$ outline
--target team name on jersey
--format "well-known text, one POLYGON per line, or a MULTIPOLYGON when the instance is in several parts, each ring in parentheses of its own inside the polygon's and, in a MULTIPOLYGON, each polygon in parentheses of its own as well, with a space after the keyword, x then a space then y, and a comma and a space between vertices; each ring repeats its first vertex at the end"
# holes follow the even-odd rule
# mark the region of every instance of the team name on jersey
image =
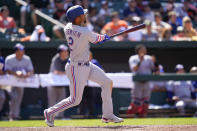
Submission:
POLYGON ((76 37, 80 38, 78 37, 80 37, 82 33, 80 32, 69 29, 66 29, 66 35, 70 35, 76 37))

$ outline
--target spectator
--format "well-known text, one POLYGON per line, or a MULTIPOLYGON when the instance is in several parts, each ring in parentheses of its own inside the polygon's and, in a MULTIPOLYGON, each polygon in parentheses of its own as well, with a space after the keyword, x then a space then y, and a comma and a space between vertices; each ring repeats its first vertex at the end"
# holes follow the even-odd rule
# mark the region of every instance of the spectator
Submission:
POLYGON ((197 14, 194 18, 193 25, 193 26, 197 31, 197 14))
MULTIPOLYGON (((1 84, 0 87, 0 121, 2 116, 2 111, 5 100, 6 99, 4 89, 3 91, 1 84)), ((4 58, 0 56, 0 75, 3 75, 4 73, 4 58)))
POLYGON ((166 29, 164 31, 163 29, 162 36, 160 39, 162 41, 172 41, 173 40, 171 31, 166 29))
POLYGON ((177 35, 175 35, 171 38, 175 41, 188 41, 192 39, 187 37, 186 38, 185 32, 184 34, 183 27, 182 26, 178 26, 177 29, 177 35))
POLYGON ((18 31, 16 29, 16 25, 15 21, 13 17, 9 17, 9 10, 7 6, 2 6, 0 10, 0 32, 5 33, 6 30, 10 30, 10 32, 13 32, 11 33, 18 31))
POLYGON ((24 41, 22 42, 27 41, 46 41, 44 42, 49 41, 50 41, 50 38, 47 36, 46 36, 44 28, 40 25, 37 25, 34 30, 33 33, 29 36, 27 36, 23 38, 21 38, 21 41, 24 41))
POLYGON ((157 1, 159 0, 150 0, 149 3, 149 5, 152 11, 153 10, 155 12, 161 12, 159 13, 163 12, 163 9, 160 2, 157 1))
POLYGON ((126 21, 122 20, 120 20, 118 12, 113 12, 111 16, 112 21, 107 23, 103 28, 101 31, 102 34, 106 34, 111 35, 117 33, 118 33, 121 27, 125 27, 127 30, 128 26, 128 25, 126 21))
POLYGON ((88 12, 88 19, 87 19, 89 23, 93 24, 94 26, 94 30, 97 32, 99 32, 103 26, 103 22, 102 21, 100 22, 97 9, 95 5, 93 5, 89 7, 88 12))
POLYGON ((182 21, 184 22, 182 22, 183 24, 183 29, 185 36, 192 39, 193 36, 194 38, 197 34, 196 30, 193 28, 192 23, 190 18, 186 16, 187 17, 184 17, 182 21))
POLYGON ((38 9, 43 11, 47 11, 50 6, 50 4, 49 0, 30 0, 30 6, 33 11, 32 16, 32 18, 34 26, 38 25, 39 23, 38 18, 34 11, 36 10, 34 9, 38 9))
MULTIPOLYGON (((68 48, 68 47, 62 44, 62 45, 59 46, 57 52, 58 52, 52 59, 51 65, 50 68, 50 73, 52 73, 58 75, 64 75, 66 74, 65 70, 65 66, 68 60, 69 55, 68 48)), ((57 87, 48 87, 48 99, 49 107, 53 106, 54 105, 58 102, 59 102, 66 97, 66 91, 64 86, 59 86, 57 87)), ((57 115, 57 117, 62 118, 64 117, 64 112, 61 112, 61 113, 57 115)))
MULTIPOLYGON (((128 35, 128 39, 131 41, 141 41, 142 39, 142 30, 138 30, 134 32, 130 32, 128 35)), ((133 27, 139 25, 141 20, 140 17, 135 16, 133 17, 132 18, 132 22, 131 20, 132 26, 133 27)))
POLYGON ((172 35, 178 34, 177 33, 177 28, 179 25, 176 19, 176 13, 172 11, 173 12, 169 12, 168 17, 169 15, 169 22, 167 22, 171 25, 172 29, 171 31, 172 35))
MULTIPOLYGON (((132 102, 131 102, 127 112, 129 114, 133 114, 140 113, 138 114, 142 117, 146 116, 148 111, 149 101, 151 93, 150 83, 145 81, 143 81, 138 82, 134 82, 134 88, 131 90, 132 102)), ((154 64, 151 56, 147 55, 147 50, 145 46, 141 45, 137 45, 135 49, 136 53, 136 55, 131 56, 129 59, 129 65, 132 72, 136 74, 152 74, 152 70, 154 69, 154 64)))
MULTIPOLYGON (((195 91, 191 81, 169 81, 167 89, 168 91, 168 97, 175 102, 175 105, 178 110, 179 111, 181 115, 185 115, 185 107, 188 107, 197 109, 197 104, 195 91), (195 98, 195 100, 192 99, 192 93, 195 98)), ((184 74, 185 72, 183 65, 179 64, 175 67, 176 74, 184 74)))
POLYGON ((125 20, 129 20, 132 16, 137 16, 141 17, 142 15, 142 13, 140 9, 138 8, 135 0, 127 0, 128 2, 128 7, 125 8, 123 12, 124 18, 125 20))
MULTIPOLYGON (((5 64, 5 69, 7 73, 16 77, 20 79, 24 79, 29 77, 33 75, 34 71, 32 63, 30 57, 26 55, 25 54, 24 46, 19 43, 14 46, 15 53, 10 55, 6 57, 5 64)), ((20 106, 22 101, 24 90, 24 88, 16 87, 12 87, 11 91, 10 92, 10 110, 9 114, 10 120, 20 119, 19 118, 20 110, 20 106)))
POLYGON ((162 22, 162 17, 160 13, 158 12, 156 12, 155 15, 155 20, 152 24, 153 31, 154 30, 156 30, 160 38, 161 36, 162 38, 162 32, 164 32, 164 30, 171 30, 171 26, 167 23, 163 21, 162 22))
POLYGON ((106 1, 102 1, 101 4, 102 2, 102 6, 100 10, 98 15, 99 19, 99 22, 103 23, 102 24, 103 27, 105 23, 109 21, 106 21, 109 19, 110 15, 112 12, 109 8, 108 6, 108 2, 106 1))
POLYGON ((183 8, 187 13, 189 17, 193 20, 194 20, 194 18, 197 14, 197 7, 196 7, 193 5, 192 4, 191 0, 184 0, 183 4, 184 4, 183 8))
POLYGON ((152 24, 150 20, 145 20, 146 27, 145 30, 142 31, 142 40, 145 41, 157 41, 158 39, 158 35, 156 31, 152 30, 152 28, 151 24, 152 24))
MULTIPOLYGON (((61 22, 66 24, 64 18, 63 18, 65 14, 67 9, 72 6, 72 3, 69 1, 65 1, 68 3, 64 3, 63 0, 55 0, 55 4, 56 10, 53 15, 53 18, 61 22)), ((65 39, 64 32, 63 33, 63 28, 59 27, 58 25, 54 25, 53 28, 53 32, 58 39, 65 39)))
POLYGON ((148 4, 148 2, 146 2, 144 3, 144 7, 143 18, 146 20, 147 19, 151 21, 154 21, 155 19, 154 12, 153 12, 148 4))

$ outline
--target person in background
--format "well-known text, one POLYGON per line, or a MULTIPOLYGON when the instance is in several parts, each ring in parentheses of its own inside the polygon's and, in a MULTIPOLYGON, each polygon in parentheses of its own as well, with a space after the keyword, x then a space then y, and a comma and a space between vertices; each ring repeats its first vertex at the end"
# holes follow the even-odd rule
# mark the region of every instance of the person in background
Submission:
POLYGON ((22 38, 19 40, 23 42, 28 41, 44 41, 45 42, 50 41, 50 39, 46 34, 44 28, 43 29, 42 25, 37 25, 34 30, 32 34, 28 36, 22 38))
MULTIPOLYGON (((57 52, 57 53, 52 59, 50 67, 50 73, 52 73, 58 75, 66 75, 65 68, 65 66, 68 60, 69 54, 68 47, 63 44, 62 44, 58 47, 57 52)), ((53 106, 54 105, 58 102, 59 102, 66 97, 66 92, 65 87, 61 86, 59 88, 59 86, 57 87, 48 87, 47 91, 48 93, 48 101, 49 107, 53 106)), ((64 112, 62 112, 57 115, 57 118, 63 118, 64 116, 64 112)))
MULTIPOLYGON (((150 83, 146 81, 138 81, 134 82, 134 87, 131 91, 131 94, 132 100, 129 107, 128 106, 127 114, 134 114, 139 113, 140 118, 141 117, 145 117, 147 114, 148 113, 149 101, 151 93, 150 83)), ((145 46, 143 45, 137 45, 135 49, 136 55, 131 56, 129 59, 129 65, 132 72, 136 74, 152 74, 152 72, 154 69, 154 64, 151 56, 147 55, 147 50, 145 46)))
POLYGON ((177 34, 172 37, 173 41, 189 41, 192 39, 187 37, 186 38, 185 32, 184 34, 183 27, 182 26, 178 26, 177 29, 177 34))
MULTIPOLYGON (((195 90, 193 86, 191 81, 187 80, 189 81, 169 81, 168 83, 167 90, 168 98, 176 103, 175 104, 175 105, 177 109, 181 115, 185 115, 185 107, 193 108, 197 109, 197 99, 196 101, 197 96, 195 92, 195 90), (191 98, 193 97, 194 99, 191 98)), ((185 73, 184 66, 181 64, 177 64, 175 68, 176 74, 183 74, 185 73)), ((195 113, 196 115, 197 113, 197 112, 195 113)))
MULTIPOLYGON (((136 30, 138 31, 128 33, 128 39, 131 41, 141 41, 142 39, 142 30, 136 30)), ((132 26, 129 28, 136 26, 140 24, 141 20, 141 18, 136 16, 134 16, 134 18, 133 16, 131 20, 132 26)))
MULTIPOLYGON (((190 70, 190 73, 195 74, 197 74, 197 66, 193 66, 190 70)), ((197 81, 192 81, 192 83, 195 89, 196 94, 197 92, 197 81)))
POLYGON ((172 35, 178 34, 177 33, 177 28, 179 25, 176 18, 176 13, 172 11, 168 13, 169 19, 168 23, 171 25, 172 29, 171 31, 172 35))
MULTIPOLYGON (((2 89, 2 85, 0 85, 0 121, 2 116, 2 111, 4 103, 6 98, 4 90, 2 89)), ((5 73, 4 70, 4 66, 5 62, 4 64, 4 59, 1 55, 0 57, 0 75, 3 75, 5 73)))
POLYGON ((111 35, 119 32, 119 31, 121 27, 125 27, 127 30, 128 26, 128 23, 124 20, 120 20, 118 12, 113 12, 111 16, 112 21, 107 23, 102 29, 101 32, 101 34, 106 34, 111 35))
POLYGON ((186 17, 184 17, 182 21, 184 22, 182 22, 183 24, 183 31, 186 37, 191 38, 191 39, 196 36, 197 36, 197 31, 193 28, 191 20, 187 15, 186 17))
POLYGON ((136 16, 141 17, 142 15, 142 13, 140 9, 138 8, 135 0, 127 0, 128 2, 128 7, 125 8, 123 12, 124 19, 127 21, 130 21, 128 20, 132 18, 130 17, 136 16))
POLYGON ((173 40, 171 31, 167 29, 165 29, 164 31, 163 29, 162 36, 162 37, 158 39, 161 41, 172 41, 173 40))
POLYGON ((151 21, 154 21, 155 19, 154 13, 151 9, 148 3, 149 2, 144 2, 143 7, 144 5, 143 19, 147 20, 145 19, 147 19, 151 21))
POLYGON ((145 20, 145 22, 144 22, 146 26, 147 27, 143 30, 142 31, 142 40, 145 41, 158 41, 158 36, 157 32, 153 30, 151 24, 153 23, 149 20, 145 20))
MULTIPOLYGON (((17 43, 14 47, 14 49, 15 53, 10 55, 6 57, 5 62, 5 71, 9 74, 14 76, 20 79, 24 79, 30 77, 34 74, 34 71, 31 59, 29 56, 25 55, 25 49, 23 45, 19 43, 17 43)), ((19 119, 20 111, 20 106, 22 101, 24 90, 24 88, 16 87, 12 87, 11 91, 9 92, 10 96, 10 110, 9 114, 10 120, 12 120, 19 119)))
POLYGON ((162 22, 162 17, 160 13, 158 12, 156 12, 155 15, 155 20, 152 24, 152 29, 157 31, 158 34, 161 39, 162 37, 162 32, 164 32, 164 30, 170 30, 170 32, 172 28, 171 27, 169 24, 163 21, 162 22))
POLYGON ((0 32, 5 33, 6 30, 11 30, 11 32, 16 32, 17 31, 16 27, 16 23, 14 19, 14 18, 9 16, 9 10, 7 6, 2 6, 0 9, 0 32))
MULTIPOLYGON (((56 0, 54 1, 56 10, 55 11, 53 15, 53 18, 65 24, 66 24, 66 21, 64 20, 64 16, 66 12, 67 9, 72 6, 72 4, 71 0, 66 0, 65 2, 62 0, 56 0)), ((53 28, 53 32, 58 39, 65 39, 63 31, 63 28, 59 27, 58 25, 54 25, 53 28)))

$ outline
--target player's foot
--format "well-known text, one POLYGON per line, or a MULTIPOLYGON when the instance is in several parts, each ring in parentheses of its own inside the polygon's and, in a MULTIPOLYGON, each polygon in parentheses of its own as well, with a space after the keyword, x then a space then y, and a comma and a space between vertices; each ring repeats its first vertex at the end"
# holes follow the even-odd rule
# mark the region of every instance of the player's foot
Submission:
POLYGON ((54 117, 48 114, 48 110, 46 108, 44 111, 45 123, 50 127, 54 127, 54 117))
POLYGON ((114 115, 112 117, 108 118, 102 117, 102 122, 105 123, 114 122, 115 123, 119 123, 124 121, 123 118, 120 118, 114 115))

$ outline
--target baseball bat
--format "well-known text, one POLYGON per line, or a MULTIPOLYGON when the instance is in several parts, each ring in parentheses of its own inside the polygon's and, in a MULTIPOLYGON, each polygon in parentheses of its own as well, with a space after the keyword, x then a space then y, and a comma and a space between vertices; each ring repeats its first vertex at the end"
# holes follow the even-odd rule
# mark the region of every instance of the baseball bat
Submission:
POLYGON ((135 26, 120 32, 112 35, 109 37, 111 38, 124 34, 132 32, 145 28, 146 25, 144 24, 140 24, 136 26, 135 26))
MULTIPOLYGON (((59 27, 63 28, 66 26, 64 24, 58 21, 47 15, 40 11, 41 10, 36 9, 35 11, 35 15, 36 14, 41 17, 47 20, 56 25, 61 26, 59 27)), ((28 5, 27 2, 26 2, 22 0, 15 0, 15 1, 24 6, 27 6, 28 5)))

